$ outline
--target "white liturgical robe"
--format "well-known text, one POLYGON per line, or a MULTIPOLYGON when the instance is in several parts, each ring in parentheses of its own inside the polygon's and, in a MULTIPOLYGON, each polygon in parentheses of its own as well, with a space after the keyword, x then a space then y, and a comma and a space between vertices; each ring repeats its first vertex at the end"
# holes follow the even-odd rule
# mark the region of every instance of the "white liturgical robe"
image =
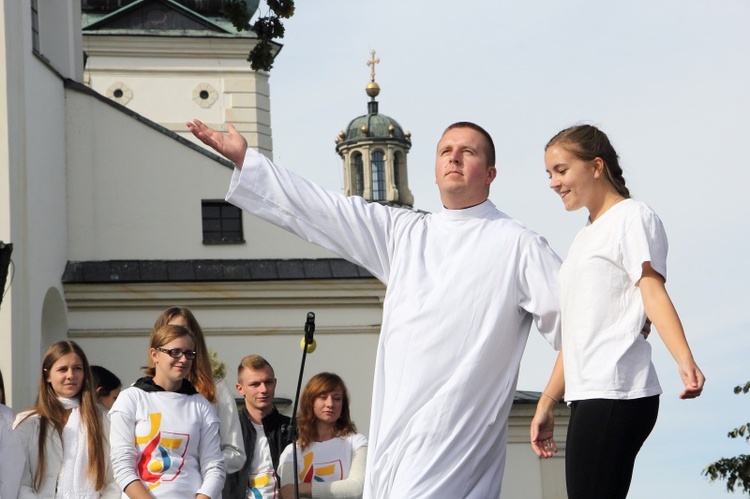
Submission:
POLYGON ((249 149, 242 169, 235 169, 227 197, 229 202, 363 267, 387 286, 375 368, 364 498, 386 499, 405 498, 499 498, 505 459, 507 422, 514 396, 520 362, 532 321, 554 348, 559 348, 558 272, 561 261, 543 238, 501 212, 488 200, 472 208, 429 214, 389 207, 326 191, 249 149))

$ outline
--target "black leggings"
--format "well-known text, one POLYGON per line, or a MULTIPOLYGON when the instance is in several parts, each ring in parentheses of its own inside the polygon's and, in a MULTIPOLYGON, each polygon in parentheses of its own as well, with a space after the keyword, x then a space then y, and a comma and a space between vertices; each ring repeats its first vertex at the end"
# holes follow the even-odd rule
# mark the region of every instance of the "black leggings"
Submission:
POLYGON ((570 421, 568 429, 565 454, 567 494, 569 499, 625 499, 629 489, 636 457, 639 450, 653 428, 657 418, 659 403, 658 395, 639 399, 623 400, 593 399, 572 402, 570 421))

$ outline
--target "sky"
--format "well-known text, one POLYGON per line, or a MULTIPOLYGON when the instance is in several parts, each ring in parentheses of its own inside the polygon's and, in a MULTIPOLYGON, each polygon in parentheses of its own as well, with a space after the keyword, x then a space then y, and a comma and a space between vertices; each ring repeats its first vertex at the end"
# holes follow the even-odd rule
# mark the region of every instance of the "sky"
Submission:
MULTIPOLYGON (((606 132, 617 149, 632 196, 656 209, 666 227, 670 244, 667 287, 683 322, 694 356, 708 379, 703 396, 693 401, 678 400, 682 386, 675 363, 657 335, 652 333, 653 357, 664 391, 657 425, 638 457, 629 498, 713 499, 740 496, 726 493, 724 482, 709 483, 700 471, 714 460, 750 452, 746 441, 727 438, 727 432, 749 419, 750 395, 733 395, 732 387, 750 380, 750 292, 747 263, 750 234, 746 148, 750 131, 750 0, 640 0, 621 2, 606 0, 464 0, 460 2, 392 0, 365 3, 342 0, 298 1, 294 17, 286 22, 286 36, 270 76, 274 160, 334 191, 342 191, 342 162, 335 152, 335 136, 354 118, 366 113, 369 51, 376 49, 380 112, 396 119, 412 136, 412 148, 408 156, 409 181, 417 209, 437 212, 441 208, 434 176, 434 149, 445 126, 464 119, 481 124, 493 135, 497 147, 499 172, 489 198, 502 210, 544 236, 563 258, 576 232, 585 224, 587 212, 565 212, 559 198, 549 189, 543 161, 543 146, 557 131, 580 122, 595 124, 606 132)), ((521 367, 518 389, 542 391, 556 353, 533 331, 521 367)))

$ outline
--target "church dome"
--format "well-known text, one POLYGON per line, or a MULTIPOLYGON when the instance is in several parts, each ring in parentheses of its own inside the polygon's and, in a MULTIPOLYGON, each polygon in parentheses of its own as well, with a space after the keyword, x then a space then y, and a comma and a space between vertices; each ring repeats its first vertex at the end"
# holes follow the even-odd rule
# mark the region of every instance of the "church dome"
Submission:
POLYGON ((400 124, 394 119, 386 115, 375 112, 360 116, 352 120, 347 127, 342 142, 356 141, 363 139, 393 139, 405 141, 409 141, 409 136, 405 134, 400 124))

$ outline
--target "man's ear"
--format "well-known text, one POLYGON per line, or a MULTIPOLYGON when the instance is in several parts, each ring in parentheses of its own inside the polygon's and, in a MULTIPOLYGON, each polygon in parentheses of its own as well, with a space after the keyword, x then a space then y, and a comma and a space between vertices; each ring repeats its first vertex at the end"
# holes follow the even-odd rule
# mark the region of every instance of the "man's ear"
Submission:
POLYGON ((487 178, 486 182, 488 186, 496 178, 497 174, 497 170, 495 166, 489 166, 487 172, 487 178))

